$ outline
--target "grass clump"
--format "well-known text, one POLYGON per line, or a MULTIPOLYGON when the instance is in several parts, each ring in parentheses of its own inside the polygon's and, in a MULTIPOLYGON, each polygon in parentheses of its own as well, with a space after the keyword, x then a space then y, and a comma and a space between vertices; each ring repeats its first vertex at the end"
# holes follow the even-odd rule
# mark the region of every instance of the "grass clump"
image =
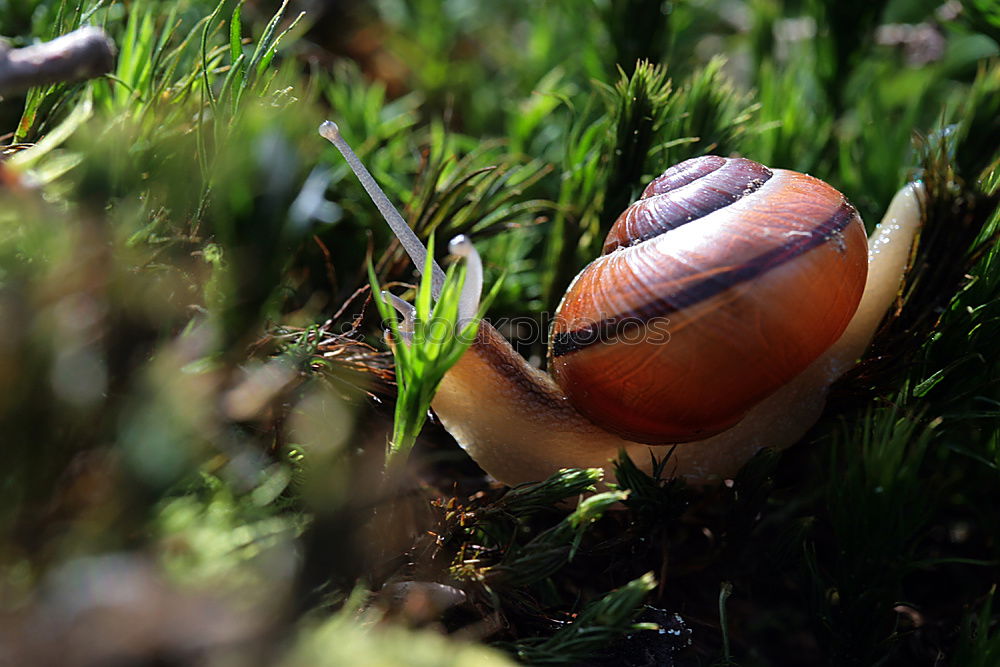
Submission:
POLYGON ((423 277, 416 291, 412 319, 406 318, 401 324, 397 313, 380 292, 373 268, 368 268, 374 292, 381 296, 375 300, 383 320, 389 323, 388 332, 392 335, 397 391, 393 433, 386 455, 387 468, 397 467, 406 460, 426 420, 432 398, 443 375, 454 365, 475 339, 479 323, 478 318, 468 322, 460 321, 459 300, 464 283, 464 271, 454 265, 449 271, 436 299, 432 298, 433 252, 433 240, 429 245, 427 259, 422 271, 423 277))

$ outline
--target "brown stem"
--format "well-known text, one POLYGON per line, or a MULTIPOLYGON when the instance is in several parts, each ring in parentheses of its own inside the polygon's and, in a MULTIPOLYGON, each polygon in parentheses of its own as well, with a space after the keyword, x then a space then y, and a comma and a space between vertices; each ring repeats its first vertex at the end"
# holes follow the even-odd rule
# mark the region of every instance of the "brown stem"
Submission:
POLYGON ((77 81, 96 77, 113 70, 116 47, 103 30, 95 27, 84 27, 50 41, 14 50, 0 43, 0 95, 16 94, 35 86, 59 82, 77 81))

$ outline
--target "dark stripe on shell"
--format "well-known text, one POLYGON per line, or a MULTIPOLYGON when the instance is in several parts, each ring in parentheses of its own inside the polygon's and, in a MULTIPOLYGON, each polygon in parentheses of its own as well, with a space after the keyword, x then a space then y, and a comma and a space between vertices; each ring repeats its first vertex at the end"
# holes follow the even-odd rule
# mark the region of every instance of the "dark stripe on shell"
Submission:
POLYGON ((793 239, 727 271, 714 274, 664 298, 653 300, 643 306, 622 314, 573 331, 553 334, 550 351, 554 357, 562 356, 594 344, 611 340, 630 327, 645 324, 655 319, 701 303, 745 282, 752 280, 790 261, 827 241, 830 237, 846 228, 857 216, 856 210, 850 203, 844 202, 827 220, 806 234, 796 235, 793 239))
POLYGON ((691 158, 668 168, 658 177, 651 181, 644 190, 640 199, 645 199, 649 197, 662 194, 681 187, 701 178, 725 165, 728 160, 722 156, 707 155, 701 157, 691 158))
POLYGON ((706 156, 685 161, 669 169, 649 184, 640 200, 636 201, 623 212, 609 231, 602 251, 606 255, 620 247, 633 246, 726 207, 755 192, 774 175, 766 166, 743 158, 723 158, 716 156, 706 156))

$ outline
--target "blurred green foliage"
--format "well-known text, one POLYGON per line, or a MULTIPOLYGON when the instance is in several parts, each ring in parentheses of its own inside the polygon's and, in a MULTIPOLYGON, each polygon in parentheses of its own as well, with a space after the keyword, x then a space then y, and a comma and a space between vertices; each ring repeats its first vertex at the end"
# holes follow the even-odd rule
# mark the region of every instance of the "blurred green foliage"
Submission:
MULTIPOLYGON (((393 603, 373 593, 394 580, 441 581, 467 592, 466 604, 429 611, 436 629, 498 643, 519 660, 540 663, 588 659, 631 628, 643 599, 692 618, 695 646, 675 664, 704 664, 723 657, 747 664, 926 664, 943 655, 957 665, 988 665, 1000 649, 993 600, 1000 549, 1000 396, 995 342, 1000 336, 1000 275, 996 245, 1000 146, 1000 21, 992 2, 755 0, 751 2, 383 0, 327 5, 201 0, 0 0, 0 31, 15 48, 89 24, 103 26, 118 46, 116 70, 96 81, 38 87, 0 104, 0 585, 0 643, 17 664, 42 663, 58 643, 63 665, 160 658, 204 664, 363 664, 438 664, 506 660, 481 646, 451 643, 426 628, 426 599, 393 603), (540 319, 600 243, 604 230, 650 178, 678 160, 708 152, 735 154, 820 176, 849 195, 870 227, 899 185, 922 175, 932 194, 924 239, 899 317, 887 326, 874 355, 843 388, 811 447, 755 458, 730 486, 697 491, 619 463, 621 488, 575 502, 597 482, 594 471, 566 471, 543 483, 503 492, 470 475, 460 452, 448 444, 416 447, 420 489, 389 499, 379 482, 394 393, 377 315, 366 301, 369 257, 381 285, 396 285, 415 276, 344 163, 314 132, 329 114, 422 238, 470 233, 484 257, 488 285, 505 272, 490 314, 540 319), (106 627, 143 627, 115 645, 106 627), (724 581, 732 594, 720 619, 717 595, 724 581)), ((514 342, 530 355, 543 356, 540 342, 513 328, 514 342)))

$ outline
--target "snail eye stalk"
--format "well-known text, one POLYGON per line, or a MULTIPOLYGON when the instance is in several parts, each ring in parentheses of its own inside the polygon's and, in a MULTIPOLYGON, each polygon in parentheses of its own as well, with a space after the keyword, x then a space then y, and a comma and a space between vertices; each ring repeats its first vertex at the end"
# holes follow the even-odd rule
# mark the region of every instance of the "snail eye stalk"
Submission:
POLYGON ((481 258, 470 240, 464 235, 458 235, 449 242, 449 251, 452 256, 465 259, 466 267, 466 274, 459 302, 459 327, 463 328, 470 322, 477 318, 480 309, 483 281, 483 275, 481 258))
MULTIPOLYGON (((418 271, 423 271, 426 262, 427 252, 426 248, 390 201, 367 169, 341 134, 336 123, 326 119, 319 127, 319 134, 333 144, 342 155, 413 262, 418 271)), ((439 297, 444 283, 445 274, 438 264, 432 261, 432 293, 435 299, 439 297)))

